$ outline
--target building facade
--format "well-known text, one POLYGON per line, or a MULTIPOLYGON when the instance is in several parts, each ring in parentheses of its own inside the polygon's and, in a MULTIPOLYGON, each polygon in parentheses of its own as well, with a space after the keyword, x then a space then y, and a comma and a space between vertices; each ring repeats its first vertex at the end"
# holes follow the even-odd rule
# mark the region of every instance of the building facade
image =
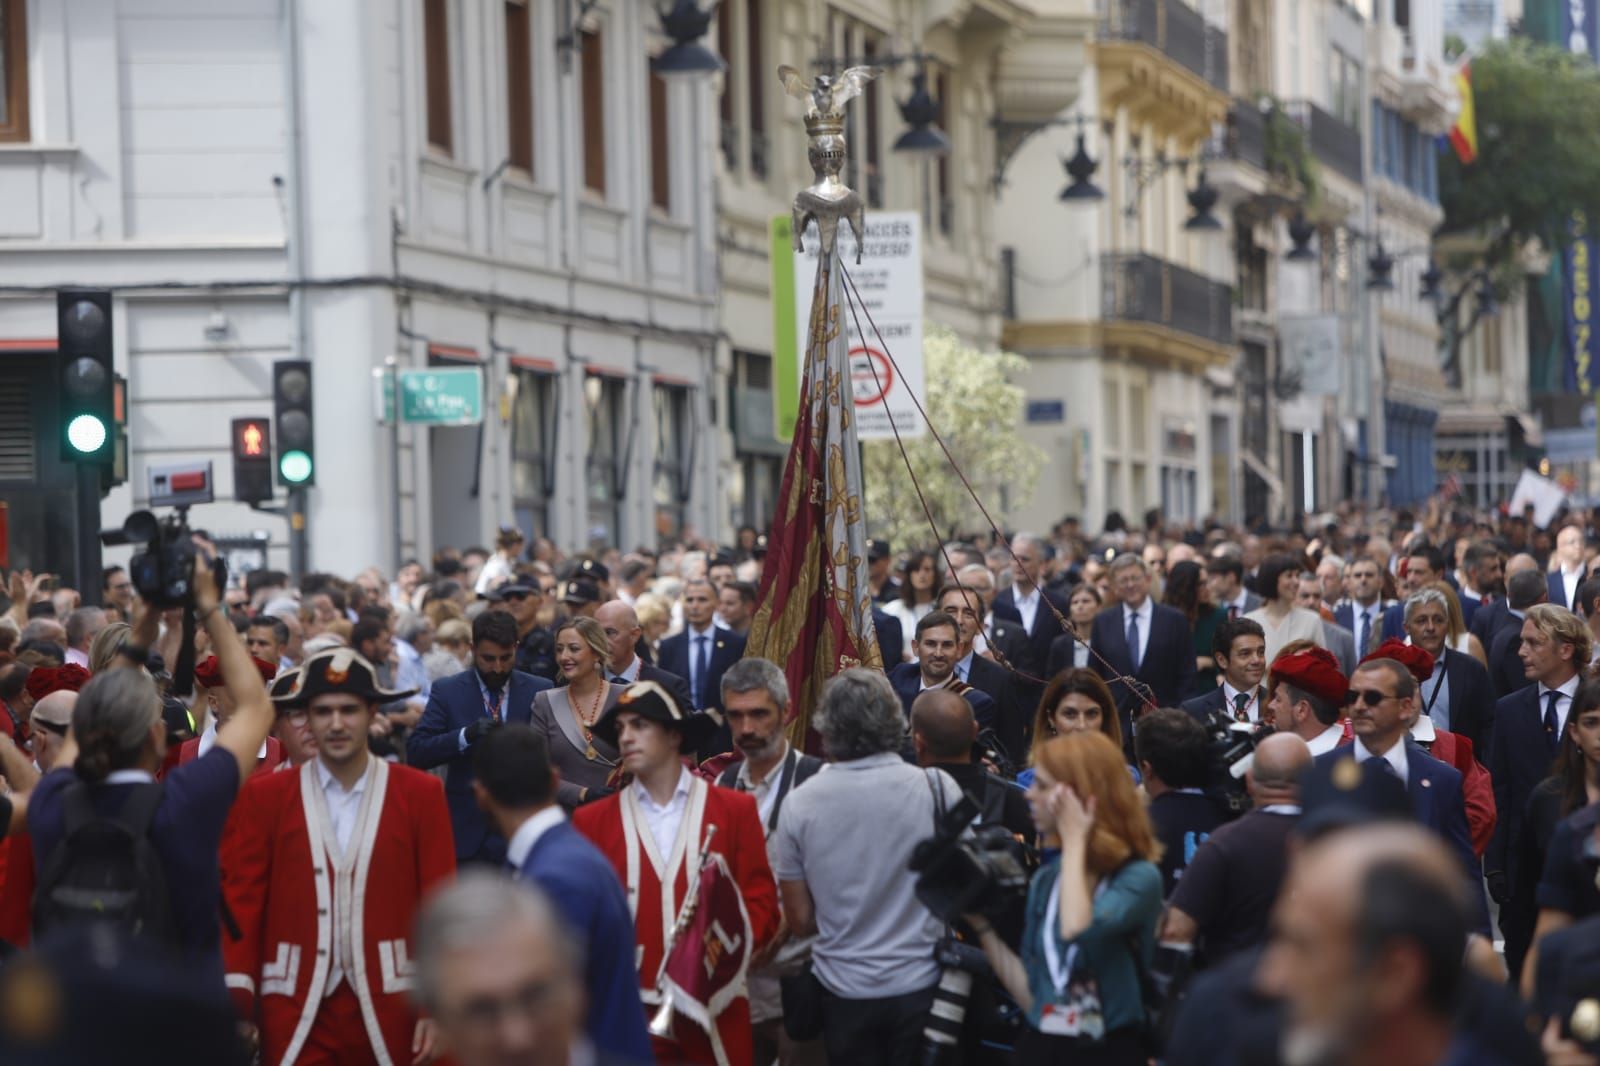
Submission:
MULTIPOLYGON (((577 8, 550 0, 366 0, 317 5, 304 0, 58 0, 5 0, 6 55, 26 60, 0 154, 0 375, 48 394, 57 285, 113 289, 120 372, 128 378, 129 479, 101 507, 105 526, 146 502, 146 471, 152 463, 211 459, 219 503, 196 510, 191 520, 221 534, 263 527, 272 535, 271 564, 284 564, 285 522, 230 502, 229 418, 271 413, 271 362, 295 357, 312 360, 317 468, 306 511, 310 567, 341 572, 486 540, 510 522, 574 548, 596 541, 629 547, 687 531, 715 530, 722 404, 712 388, 717 324, 713 194, 717 131, 713 83, 658 79, 648 62, 664 45, 647 6, 608 0, 577 8), (468 365, 482 370, 484 422, 476 427, 382 426, 374 372, 468 365)), ((34 468, 6 467, 14 543, 52 568, 49 517, 60 490, 48 409, 37 408, 30 421, 0 421, 9 440, 34 442, 34 468)))

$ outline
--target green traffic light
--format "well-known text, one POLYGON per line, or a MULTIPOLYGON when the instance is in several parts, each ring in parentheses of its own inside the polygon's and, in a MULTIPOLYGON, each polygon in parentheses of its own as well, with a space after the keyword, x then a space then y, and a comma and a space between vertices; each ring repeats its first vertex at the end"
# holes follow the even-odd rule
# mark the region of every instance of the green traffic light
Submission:
POLYGON ((311 457, 303 451, 291 450, 283 453, 279 459, 280 474, 286 482, 297 484, 302 483, 310 479, 313 469, 311 457))
POLYGON ((105 445, 108 438, 108 430, 103 420, 93 414, 80 414, 70 420, 66 430, 68 443, 78 453, 87 455, 99 452, 105 445))

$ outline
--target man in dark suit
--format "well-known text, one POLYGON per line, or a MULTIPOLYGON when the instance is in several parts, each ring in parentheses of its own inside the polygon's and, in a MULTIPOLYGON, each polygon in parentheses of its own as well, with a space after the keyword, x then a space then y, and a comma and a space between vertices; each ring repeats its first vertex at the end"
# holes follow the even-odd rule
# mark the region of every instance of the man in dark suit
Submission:
POLYGON ((872 609, 872 616, 881 656, 886 670, 902 662, 904 658, 904 635, 900 620, 874 605, 872 609))
POLYGON ((601 604, 594 616, 606 633, 610 653, 606 668, 606 680, 625 687, 639 681, 654 681, 671 693, 680 706, 692 706, 692 701, 687 681, 680 676, 646 662, 637 655, 636 648, 643 632, 634 608, 621 600, 614 600, 601 604))
POLYGON ((1489 656, 1488 669, 1495 698, 1500 699, 1529 685, 1520 653, 1522 632, 1527 613, 1532 607, 1546 602, 1548 590, 1543 574, 1533 570, 1524 570, 1512 576, 1508 583, 1508 595, 1501 601, 1488 605, 1479 611, 1479 619, 1498 613, 1501 620, 1485 646, 1489 656))
POLYGON ((889 672, 889 679, 901 701, 908 720, 913 702, 923 690, 937 688, 949 688, 966 698, 981 729, 995 727, 996 704, 989 696, 956 676, 955 667, 961 656, 962 643, 960 625, 951 615, 935 610, 924 616, 918 623, 913 647, 919 661, 902 664, 889 672))
POLYGON ((1102 611, 1094 620, 1090 644, 1095 657, 1092 666, 1109 686, 1121 716, 1125 749, 1132 751, 1134 711, 1150 701, 1157 707, 1179 707, 1194 678, 1196 663, 1192 633, 1182 612, 1156 603, 1149 595, 1150 576, 1140 556, 1125 552, 1112 560, 1108 575, 1114 594, 1122 601, 1118 607, 1102 611), (1125 676, 1141 683, 1133 686, 1119 678, 1125 676))
POLYGON ((1475 614, 1486 601, 1491 602, 1502 594, 1505 587, 1503 558, 1498 546, 1489 541, 1476 541, 1467 548, 1462 558, 1460 572, 1463 579, 1458 597, 1466 626, 1471 629, 1475 614))
POLYGON ((471 750, 492 729, 507 722, 529 722, 534 695, 553 686, 549 680, 513 670, 517 643, 516 623, 505 612, 485 611, 473 623, 474 668, 435 682, 425 709, 406 746, 407 761, 413 766, 425 770, 447 765, 446 788, 458 865, 473 862, 496 865, 504 861, 506 840, 491 827, 474 800, 471 750))
POLYGON ((1055 594, 1045 591, 1039 584, 1045 561, 1046 544, 1034 534, 1018 533, 1011 539, 1012 552, 1015 557, 1012 568, 1012 587, 1001 591, 994 599, 991 610, 996 621, 1005 620, 1017 623, 1028 636, 1024 659, 1013 664, 1019 669, 1041 678, 1048 664, 1051 645, 1063 632, 1062 620, 1068 616, 1068 602, 1055 594))
POLYGON ((1469 738, 1478 761, 1486 761, 1494 714, 1494 699, 1488 670, 1472 656, 1448 647, 1448 605, 1443 593, 1436 589, 1423 588, 1407 603, 1410 613, 1405 628, 1412 644, 1433 656, 1434 665, 1432 676, 1421 682, 1419 694, 1420 713, 1431 718, 1437 727, 1469 738))
POLYGON ((1381 641, 1386 610, 1391 606, 1382 600, 1382 575, 1378 563, 1364 556, 1355 558, 1346 565, 1345 582, 1349 598, 1337 605, 1334 612, 1336 623, 1355 634, 1356 655, 1358 659, 1371 653, 1381 641))
POLYGON ((994 732, 1007 756, 1020 763, 1026 753, 1032 708, 1018 695, 1023 686, 1013 672, 973 650, 976 637, 983 630, 983 598, 974 590, 953 584, 942 589, 937 604, 938 609, 950 615, 959 624, 959 657, 954 668, 955 677, 992 698, 995 706, 994 732))
POLYGON ((1555 567, 1547 576, 1549 602, 1575 610, 1574 603, 1578 589, 1586 577, 1584 533, 1578 525, 1567 524, 1556 535, 1555 567))
POLYGON ((635 940, 633 921, 623 889, 608 859, 570 825, 555 801, 555 781, 544 737, 527 725, 516 724, 491 732, 473 751, 473 798, 508 843, 507 862, 518 879, 540 887, 563 916, 565 929, 579 941, 586 989, 586 1033, 596 1049, 629 1061, 650 1062, 652 1054, 634 961, 635 940))
POLYGON ((1489 927, 1488 911, 1482 888, 1482 868, 1472 848, 1466 817, 1461 772, 1429 755, 1409 738, 1409 728, 1417 712, 1417 682, 1406 667, 1393 659, 1375 658, 1362 663, 1349 683, 1350 716, 1355 738, 1351 745, 1318 755, 1316 764, 1331 767, 1336 784, 1342 772, 1334 763, 1349 759, 1354 781, 1360 781, 1359 764, 1380 758, 1394 775, 1405 782, 1417 820, 1440 836, 1453 852, 1462 868, 1474 905, 1475 925, 1487 934, 1489 927))
POLYGON ((1244 567, 1239 554, 1225 548, 1218 548, 1206 561, 1206 578, 1212 602, 1227 608, 1229 618, 1239 618, 1263 605, 1261 597, 1244 585, 1244 567))
POLYGON ((1498 700, 1487 766, 1493 783, 1498 822, 1484 859, 1489 889, 1501 905, 1501 924, 1508 966, 1516 976, 1531 939, 1537 903, 1530 897, 1540 872, 1522 870, 1524 817, 1531 792, 1550 773, 1592 642, 1587 626, 1569 611, 1546 603, 1529 607, 1520 635, 1520 656, 1528 685, 1498 700))
POLYGON ((1180 708, 1206 725, 1219 716, 1233 721, 1260 723, 1268 695, 1262 683, 1266 668, 1264 631, 1257 621, 1241 617, 1219 623, 1214 634, 1212 652, 1221 676, 1221 683, 1214 689, 1183 703, 1180 708))
POLYGON ((747 639, 715 624, 716 593, 706 580, 691 580, 684 586, 682 603, 685 625, 681 632, 660 642, 658 662, 660 668, 687 681, 690 693, 689 705, 702 712, 711 712, 720 725, 698 752, 702 759, 729 750, 732 738, 720 715, 720 689, 722 676, 729 667, 743 657, 747 639))

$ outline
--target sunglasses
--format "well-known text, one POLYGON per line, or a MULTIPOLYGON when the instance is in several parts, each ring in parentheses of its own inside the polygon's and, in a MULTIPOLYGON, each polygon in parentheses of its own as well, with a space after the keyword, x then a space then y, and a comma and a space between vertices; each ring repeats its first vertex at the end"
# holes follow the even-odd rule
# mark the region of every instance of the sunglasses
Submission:
POLYGON ((528 598, 531 594, 524 592, 507 592, 502 595, 503 600, 514 602, 519 602, 528 598))
POLYGON ((1345 706, 1351 706, 1358 702, 1363 702, 1368 708, 1375 708, 1387 699, 1397 698, 1392 695, 1381 691, 1372 689, 1362 690, 1352 690, 1348 691, 1345 700, 1345 706))

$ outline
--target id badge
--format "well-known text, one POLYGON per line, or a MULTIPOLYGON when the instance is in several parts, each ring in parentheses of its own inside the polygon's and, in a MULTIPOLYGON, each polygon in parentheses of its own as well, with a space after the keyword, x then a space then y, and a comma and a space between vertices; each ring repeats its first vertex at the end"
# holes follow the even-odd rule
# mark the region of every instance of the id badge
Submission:
POLYGON ((1077 1037, 1080 1033, 1080 1020, 1078 1008, 1069 1004, 1046 1004, 1041 1013, 1039 1023, 1039 1030, 1042 1034, 1058 1036, 1077 1037))
POLYGON ((1098 989, 1098 983, 1091 978, 1069 983, 1062 1002, 1047 1004, 1041 1011, 1039 1027, 1042 1034, 1077 1037, 1093 1041, 1102 1039, 1105 1031, 1103 1011, 1098 989))

